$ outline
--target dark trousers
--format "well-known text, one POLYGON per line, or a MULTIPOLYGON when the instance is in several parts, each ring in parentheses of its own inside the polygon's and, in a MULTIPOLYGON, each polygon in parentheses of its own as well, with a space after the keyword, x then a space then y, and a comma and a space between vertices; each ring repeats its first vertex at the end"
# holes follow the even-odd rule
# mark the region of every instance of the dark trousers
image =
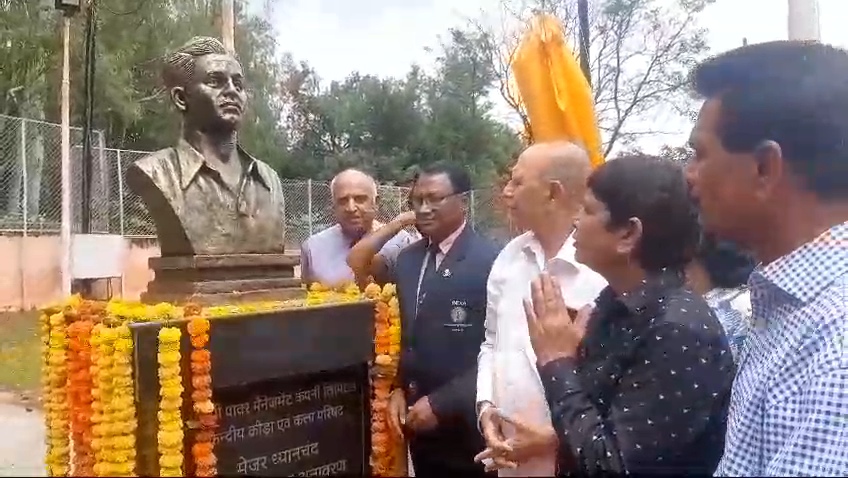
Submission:
POLYGON ((410 452, 416 477, 429 477, 440 478, 446 475, 463 475, 477 478, 496 477, 498 473, 485 473, 483 464, 475 463, 473 459, 475 455, 484 449, 482 437, 472 436, 465 430, 437 430, 424 436, 415 436, 410 439, 410 452))

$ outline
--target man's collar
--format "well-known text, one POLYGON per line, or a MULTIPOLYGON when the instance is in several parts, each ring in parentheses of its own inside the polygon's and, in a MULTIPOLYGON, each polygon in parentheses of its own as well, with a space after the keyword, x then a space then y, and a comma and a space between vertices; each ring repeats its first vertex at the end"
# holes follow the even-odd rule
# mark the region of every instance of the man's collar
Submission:
POLYGON ((679 271, 667 269, 657 274, 649 275, 636 289, 619 295, 614 292, 611 287, 607 287, 602 293, 598 301, 599 303, 610 302, 617 302, 622 304, 629 311, 634 314, 640 314, 646 311, 649 306, 657 304, 663 300, 666 293, 669 289, 677 288, 683 286, 684 282, 683 274, 679 271))
MULTIPOLYGON (((464 231, 468 221, 464 221, 457 229, 438 244, 439 251, 444 255, 448 255, 447 254, 456 242, 459 237, 464 231)), ((434 247, 432 240, 428 240, 428 248, 434 247)))
POLYGON ((773 285, 801 302, 808 302, 839 277, 848 273, 848 221, 832 227, 816 238, 788 254, 779 258, 767 265, 758 265, 750 277, 749 286, 752 291, 773 285))
MULTIPOLYGON (((180 184, 183 191, 188 187, 196 176, 204 166, 213 169, 201 154, 183 138, 180 138, 175 149, 180 167, 180 184)), ((266 177, 259 166, 258 161, 249 154, 238 144, 237 149, 238 155, 245 167, 245 172, 252 175, 260 181, 270 191, 272 182, 270 178, 266 177)))
MULTIPOLYGON (((571 232, 555 256, 549 260, 558 262, 577 272, 580 268, 580 264, 576 260, 575 256, 576 250, 574 244, 573 232, 571 232)), ((521 247, 525 254, 536 260, 541 264, 545 264, 545 254, 540 243, 533 232, 528 232, 527 238, 525 242, 521 247)))

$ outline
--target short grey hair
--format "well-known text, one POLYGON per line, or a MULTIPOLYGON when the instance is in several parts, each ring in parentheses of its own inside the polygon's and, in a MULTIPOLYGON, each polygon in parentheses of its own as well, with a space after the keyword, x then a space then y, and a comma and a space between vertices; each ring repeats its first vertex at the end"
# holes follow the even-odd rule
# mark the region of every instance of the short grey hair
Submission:
POLYGON ((376 180, 370 175, 358 169, 353 168, 349 168, 340 172, 334 176, 330 182, 330 188, 333 199, 335 199, 335 188, 338 179, 345 175, 358 175, 367 178, 370 182, 372 186, 372 194, 375 199, 378 194, 378 184, 376 180))
POLYGON ((198 58, 213 54, 228 55, 232 54, 225 47, 222 42, 215 38, 211 37, 206 37, 198 36, 193 38, 176 50, 166 55, 164 59, 163 78, 164 83, 167 88, 172 88, 187 85, 193 76, 196 62, 198 58))

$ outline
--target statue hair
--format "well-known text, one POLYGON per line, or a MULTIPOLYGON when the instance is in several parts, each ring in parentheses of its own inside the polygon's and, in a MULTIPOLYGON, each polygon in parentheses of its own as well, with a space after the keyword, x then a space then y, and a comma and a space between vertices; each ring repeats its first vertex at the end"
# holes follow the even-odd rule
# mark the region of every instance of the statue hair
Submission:
POLYGON ((193 38, 176 50, 169 54, 164 59, 163 78, 165 86, 169 89, 174 87, 185 86, 194 74, 194 70, 197 58, 212 54, 228 55, 230 53, 218 39, 211 37, 202 37, 198 36, 193 38))

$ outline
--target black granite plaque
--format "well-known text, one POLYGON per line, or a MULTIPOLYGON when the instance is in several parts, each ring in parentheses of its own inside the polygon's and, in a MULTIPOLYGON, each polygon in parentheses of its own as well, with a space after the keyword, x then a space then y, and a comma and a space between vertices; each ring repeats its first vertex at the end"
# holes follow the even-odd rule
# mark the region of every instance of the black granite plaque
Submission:
POLYGON ((255 383, 248 386, 215 390, 214 396, 219 417, 219 425, 215 439, 215 452, 218 459, 219 474, 223 476, 303 476, 366 475, 369 418, 367 398, 368 394, 367 368, 363 365, 336 371, 255 383))

